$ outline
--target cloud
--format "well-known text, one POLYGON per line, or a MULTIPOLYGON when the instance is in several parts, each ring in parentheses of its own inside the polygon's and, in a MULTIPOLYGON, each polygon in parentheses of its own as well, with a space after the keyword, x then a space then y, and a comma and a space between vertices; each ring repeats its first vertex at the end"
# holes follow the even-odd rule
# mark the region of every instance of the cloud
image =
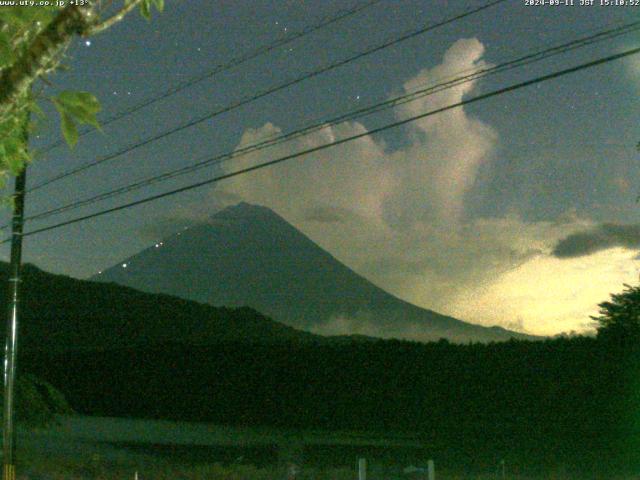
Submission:
MULTIPOLYGON (((564 223, 525 224, 516 214, 500 219, 464 220, 465 196, 475 183, 479 166, 491 160, 498 141, 497 134, 490 126, 469 115, 463 107, 411 123, 408 146, 390 153, 384 144, 369 136, 246 175, 235 177, 222 185, 225 190, 250 202, 271 207, 337 258, 378 285, 403 299, 447 314, 456 311, 466 292, 484 288, 499 276, 516 268, 547 251, 568 231, 564 223)), ((482 59, 485 47, 476 39, 463 39, 454 43, 445 55, 442 64, 421 71, 402 86, 403 91, 410 92, 423 85, 432 84, 459 71, 486 66, 482 59)), ((366 131, 366 127, 358 122, 346 122, 269 149, 244 156, 234 163, 234 170, 366 131)), ((460 101, 476 87, 476 82, 470 82, 402 106, 395 111, 399 119, 460 101)), ((238 149, 280 133, 278 126, 269 123, 262 127, 245 131, 238 149)), ((501 319, 487 313, 488 304, 472 320, 486 324, 500 323, 501 319)), ((502 320, 513 323, 514 316, 502 320)))
MULTIPOLYGON (((409 141, 399 150, 391 151, 376 137, 365 137, 288 162, 230 179, 219 186, 233 197, 272 208, 336 258, 386 290, 407 301, 454 317, 480 324, 513 327, 536 334, 553 334, 563 331, 582 330, 590 312, 633 275, 637 264, 624 253, 614 249, 589 258, 560 259, 551 254, 580 232, 600 231, 593 223, 570 212, 554 221, 527 222, 516 211, 499 218, 468 218, 465 206, 469 192, 477 182, 479 168, 492 160, 500 139, 495 130, 462 107, 412 123, 405 131, 409 141)), ((463 70, 484 66, 484 46, 476 39, 463 39, 453 44, 439 65, 419 72, 401 87, 407 93, 463 70)), ((359 122, 346 122, 237 159, 233 168, 242 168, 367 131, 359 122)), ((404 118, 461 100, 478 86, 474 81, 396 108, 397 118, 404 118)), ((377 330, 364 319, 337 318, 323 327, 328 332, 374 334, 377 330)), ((260 128, 245 131, 238 148, 281 133, 280 128, 269 123, 260 128)), ((420 332, 397 332, 393 335, 420 337, 420 332)))
POLYGON ((407 326, 403 319, 396 323, 392 317, 385 325, 380 325, 379 319, 374 319, 369 312, 359 312, 352 316, 338 315, 319 325, 313 326, 310 331, 316 334, 328 336, 341 335, 361 335, 380 338, 391 338, 425 342, 438 341, 446 335, 452 341, 461 342, 468 342, 473 339, 463 332, 448 331, 445 335, 444 330, 436 330, 426 329, 420 324, 411 324, 407 326), (396 325, 404 325, 400 328, 396 325))
MULTIPOLYGON (((490 126, 468 115, 462 107, 412 122, 412 143, 408 148, 394 155, 391 161, 395 166, 396 187, 384 201, 385 220, 394 227, 407 228, 421 222, 437 223, 451 225, 460 220, 463 210, 465 194, 474 183, 479 166, 489 160, 497 142, 497 135, 490 126)), ((404 84, 403 92, 411 92, 422 86, 434 84, 459 72, 488 66, 482 59, 485 47, 476 39, 463 39, 454 43, 445 54, 443 63, 431 69, 424 69, 404 84)), ((397 111, 398 118, 405 118, 459 102, 476 87, 476 82, 469 82, 400 106, 397 111)))
MULTIPOLYGON (((380 284, 393 285, 395 292, 403 291, 429 268, 438 272, 475 270, 483 262, 472 255, 461 256, 460 251, 476 248, 473 229, 464 229, 462 224, 465 196, 475 182, 479 165, 489 161, 497 143, 497 136, 492 128, 458 108, 411 124, 409 131, 410 143, 404 148, 391 152, 376 138, 366 137, 246 175, 231 179, 221 187, 249 202, 270 206, 338 258, 380 284), (331 228, 339 223, 340 229, 331 228)), ((421 71, 403 85, 402 91, 410 92, 423 85, 433 84, 459 71, 486 66, 482 59, 484 48, 477 39, 463 39, 454 43, 445 55, 442 64, 421 71)), ((367 131, 359 122, 346 122, 269 149, 242 157, 232 168, 238 169, 367 131)), ((476 82, 469 82, 401 106, 395 112, 399 119, 460 101, 476 87, 476 82)), ((269 123, 262 127, 245 131, 238 149, 282 132, 277 126, 269 123)), ((484 244, 486 250, 504 249, 492 241, 484 244)), ((520 256, 522 252, 508 254, 520 256)))
POLYGON ((153 243, 170 236, 177 232, 182 230, 186 227, 192 226, 195 221, 177 216, 168 216, 166 217, 155 218, 153 222, 141 226, 138 230, 140 237, 147 242, 153 243))
POLYGON ((380 337, 380 326, 373 322, 369 313, 365 312, 361 312, 353 316, 345 316, 339 315, 331 318, 322 324, 313 326, 310 330, 313 333, 326 336, 343 335, 362 335, 376 337, 380 337))
MULTIPOLYGON (((367 217, 397 230, 408 229, 424 223, 455 224, 461 218, 465 195, 474 183, 478 167, 484 162, 489 161, 497 140, 497 135, 488 125, 468 115, 464 109, 459 108, 412 123, 409 132, 411 140, 407 148, 388 153, 383 143, 371 137, 365 137, 251 174, 233 178, 223 186, 223 190, 233 192, 250 202, 270 206, 288 218, 304 218, 303 209, 321 209, 325 213, 332 209, 367 217)), ((402 86, 405 93, 415 90, 418 86, 432 84, 456 72, 486 65, 481 59, 485 49, 476 38, 456 41, 447 52, 441 65, 423 70, 402 86)), ((366 127, 358 122, 345 122, 281 145, 243 157, 234 163, 234 169, 250 166, 262 161, 310 148, 350 136, 366 132, 366 127)), ((470 82, 398 107, 395 113, 400 119, 459 101, 476 87, 476 82, 470 82)), ((269 123, 260 128, 247 130, 241 138, 239 149, 282 132, 277 126, 269 123)))
POLYGON ((640 89, 640 61, 637 55, 633 55, 625 59, 627 75, 633 80, 635 84, 637 89, 640 89))
POLYGON ((616 247, 625 247, 631 249, 635 249, 640 248, 640 225, 620 225, 608 223, 592 227, 588 230, 574 233, 560 240, 555 246, 553 251, 553 255, 558 258, 570 258, 590 255, 596 252, 616 247))
MULTIPOLYGON (((321 212, 325 218, 328 211, 343 217, 347 211, 351 215, 379 216, 382 209, 382 202, 394 181, 384 150, 384 146, 377 143, 370 137, 364 137, 357 140, 268 168, 233 178, 221 186, 225 192, 233 192, 248 202, 271 207, 288 218, 304 218, 310 211, 321 212)), ((299 139, 239 158, 233 165, 234 170, 254 165, 264 161, 311 148, 343 138, 365 132, 365 127, 357 122, 350 122, 330 127, 299 139)), ((262 139, 280 133, 280 129, 271 123, 257 129, 247 129, 240 140, 239 148, 256 143, 262 139)))
POLYGON ((309 221, 323 223, 343 223, 351 216, 351 212, 345 208, 326 206, 318 206, 309 208, 304 211, 304 220, 309 221))
POLYGON ((142 225, 137 231, 140 237, 145 241, 154 243, 175 233, 196 224, 209 222, 212 215, 228 206, 239 203, 243 198, 231 192, 218 191, 207 203, 203 203, 184 205, 177 205, 163 216, 155 217, 152 222, 142 225))
POLYGON ((635 283, 640 263, 634 257, 634 253, 622 248, 614 248, 588 256, 561 260, 547 254, 535 257, 513 270, 498 276, 494 280, 478 288, 468 290, 462 298, 451 298, 451 315, 473 321, 490 322, 496 318, 506 327, 506 320, 521 318, 525 329, 539 335, 551 335, 569 331, 585 332, 594 329, 589 316, 597 314, 598 303, 608 300, 611 293, 621 291, 624 283, 635 283))

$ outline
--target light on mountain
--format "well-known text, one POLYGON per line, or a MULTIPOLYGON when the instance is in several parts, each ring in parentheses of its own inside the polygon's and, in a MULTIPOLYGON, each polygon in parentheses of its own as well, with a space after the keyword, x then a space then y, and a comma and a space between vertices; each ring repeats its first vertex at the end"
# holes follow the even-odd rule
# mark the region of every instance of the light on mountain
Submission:
POLYGON ((123 263, 122 266, 123 268, 127 268, 128 263, 127 265, 127 263, 123 263))

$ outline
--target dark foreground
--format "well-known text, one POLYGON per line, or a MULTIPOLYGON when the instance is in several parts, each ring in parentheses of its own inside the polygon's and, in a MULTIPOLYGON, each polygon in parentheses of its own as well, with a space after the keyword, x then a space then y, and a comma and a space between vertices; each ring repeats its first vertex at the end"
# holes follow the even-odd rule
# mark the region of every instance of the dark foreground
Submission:
MULTIPOLYGON (((414 480, 426 478, 425 474, 405 472, 406 467, 425 466, 429 451, 407 438, 396 437, 384 439, 347 432, 331 432, 257 428, 236 428, 207 424, 93 417, 63 416, 56 425, 36 430, 21 430, 18 441, 18 479, 114 480, 137 479, 232 480, 289 479, 288 470, 293 463, 300 467, 297 478, 301 480, 354 480, 358 477, 356 465, 359 458, 367 458, 367 478, 371 480, 414 480)), ((516 465, 498 463, 482 472, 470 471, 462 466, 440 462, 436 459, 436 477, 440 480, 473 480, 508 479, 532 480, 553 479, 559 480, 594 479, 628 480, 640 477, 631 475, 572 474, 567 467, 526 475, 519 472, 516 465)))

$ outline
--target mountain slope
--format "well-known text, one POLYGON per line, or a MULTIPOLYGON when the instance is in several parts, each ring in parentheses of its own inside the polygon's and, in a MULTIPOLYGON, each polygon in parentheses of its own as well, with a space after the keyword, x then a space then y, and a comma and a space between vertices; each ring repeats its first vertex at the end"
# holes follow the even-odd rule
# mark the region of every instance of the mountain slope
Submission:
MULTIPOLYGON (((189 345, 210 345, 230 342, 265 343, 322 341, 320 337, 280 324, 249 308, 219 308, 167 295, 143 293, 121 285, 96 283, 48 273, 27 264, 23 270, 23 296, 20 323, 20 348, 54 351, 146 347, 170 343, 189 345)), ((8 272, 8 264, 0 262, 0 305, 4 305, 7 297, 6 289, 8 272)), ((0 333, 4 334, 4 321, 0 326, 0 333)))
POLYGON ((341 263, 268 208, 242 203, 223 210, 211 217, 208 223, 198 225, 174 235, 92 278, 97 281, 112 282, 149 292, 164 293, 214 305, 250 306, 288 325, 313 330, 331 324, 345 322, 359 332, 376 332, 378 336, 405 338, 426 341, 444 338, 454 341, 497 341, 526 336, 495 327, 488 328, 470 324, 407 303, 382 290, 341 263))

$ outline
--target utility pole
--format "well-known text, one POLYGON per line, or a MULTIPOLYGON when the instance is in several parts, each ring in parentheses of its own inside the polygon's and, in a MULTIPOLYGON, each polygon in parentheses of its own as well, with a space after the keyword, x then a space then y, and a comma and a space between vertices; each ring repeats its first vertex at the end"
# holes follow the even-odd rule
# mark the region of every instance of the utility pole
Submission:
POLYGON ((4 395, 3 418, 3 480, 15 480, 15 463, 14 452, 16 435, 14 421, 15 417, 14 406, 14 395, 17 349, 18 324, 20 300, 19 301, 23 226, 24 222, 24 211, 26 180, 26 163, 20 174, 16 177, 13 202, 12 233, 9 275, 9 295, 8 300, 9 308, 7 322, 4 367, 4 395))

